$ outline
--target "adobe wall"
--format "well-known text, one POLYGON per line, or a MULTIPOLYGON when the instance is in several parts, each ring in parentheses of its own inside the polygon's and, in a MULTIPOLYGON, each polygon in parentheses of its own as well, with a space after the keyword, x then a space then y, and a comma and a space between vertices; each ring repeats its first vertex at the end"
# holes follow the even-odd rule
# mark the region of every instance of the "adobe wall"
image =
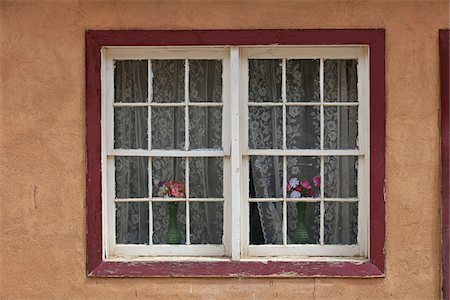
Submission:
POLYGON ((143 2, 119 1, 4 1, 0 3, 0 70, 1 74, 0 101, 0 298, 5 299, 227 299, 268 299, 335 298, 348 299, 379 298, 426 299, 439 297, 440 250, 439 211, 440 192, 439 175, 439 89, 438 28, 449 28, 449 1, 443 1, 198 1, 160 1, 143 2), (239 29, 244 28, 386 28, 387 130, 386 220, 387 226, 386 255, 386 278, 377 279, 91 279, 85 277, 85 163, 84 32, 88 29, 239 29))

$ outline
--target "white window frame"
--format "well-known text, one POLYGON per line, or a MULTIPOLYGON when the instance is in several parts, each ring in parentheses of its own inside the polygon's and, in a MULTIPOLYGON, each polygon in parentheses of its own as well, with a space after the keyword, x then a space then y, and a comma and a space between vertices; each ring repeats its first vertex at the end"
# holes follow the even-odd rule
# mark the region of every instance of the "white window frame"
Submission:
MULTIPOLYGON (((107 260, 116 261, 143 260, 212 260, 216 259, 237 260, 299 260, 319 259, 329 260, 335 258, 342 260, 367 259, 370 255, 369 251, 370 231, 369 227, 370 179, 369 164, 370 160, 369 67, 369 53, 368 46, 291 46, 193 47, 106 47, 102 49, 101 85, 102 89, 102 198, 103 257, 107 260), (114 103, 114 66, 112 62, 116 59, 147 59, 151 65, 151 59, 223 59, 223 85, 222 150, 189 151, 179 150, 114 150, 113 145, 113 107, 122 106, 150 106, 173 106, 173 104, 126 104, 114 103), (178 156, 189 157, 211 155, 213 151, 216 156, 224 156, 224 230, 223 245, 115 245, 114 166, 114 155, 147 156, 178 156), (339 59, 358 59, 358 124, 359 150, 248 150, 248 59, 283 58, 283 84, 282 89, 283 103, 286 103, 285 70, 285 59, 320 59, 320 79, 321 103, 304 103, 321 105, 321 146, 323 142, 323 60, 328 58, 339 59), (323 245, 324 202, 323 185, 321 189, 321 245, 249 245, 249 215, 248 156, 257 154, 274 155, 358 155, 358 245, 323 245)), ((189 94, 188 68, 185 68, 185 105, 187 105, 189 94)), ((149 80, 148 95, 151 100, 151 66, 149 65, 149 80)), ((151 142, 151 126, 150 121, 148 125, 149 146, 151 142)), ((323 158, 321 158, 321 184, 323 184, 323 158)), ((348 105, 344 102, 324 104, 327 105, 348 105)), ((211 106, 211 103, 198 103, 197 106, 211 106)), ((149 182, 151 182, 151 163, 149 163, 149 182)), ((149 199, 133 199, 128 201, 149 201, 149 199)), ((149 234, 151 240, 152 230, 150 223, 149 234)), ((152 208, 149 204, 149 214, 150 220, 152 208)), ((153 193, 149 185, 149 198, 153 193)), ((189 218, 188 208, 185 218, 189 218)), ((286 236, 286 223, 283 232, 286 236)), ((189 177, 185 180, 188 187, 189 177)), ((285 145, 285 134, 283 140, 285 145)))

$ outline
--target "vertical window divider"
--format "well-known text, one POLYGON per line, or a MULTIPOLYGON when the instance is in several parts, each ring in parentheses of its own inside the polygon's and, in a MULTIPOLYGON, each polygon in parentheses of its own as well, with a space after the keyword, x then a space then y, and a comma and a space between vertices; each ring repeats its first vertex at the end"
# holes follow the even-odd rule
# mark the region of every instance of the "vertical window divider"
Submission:
MULTIPOLYGON (((320 150, 323 151, 324 149, 324 104, 323 106, 324 100, 324 60, 322 57, 320 60, 319 81, 320 79, 320 150)), ((320 245, 324 246, 324 216, 325 212, 324 201, 324 156, 323 153, 320 157, 320 238, 320 245)))
MULTIPOLYGON (((283 155, 283 175, 282 179, 283 181, 282 185, 283 191, 283 224, 282 228, 283 238, 283 245, 287 245, 287 205, 286 201, 287 195, 286 187, 287 177, 287 159, 286 155, 283 155)), ((286 62, 286 58, 282 58, 282 87, 281 85, 282 91, 282 102, 283 104, 282 109, 282 113, 283 121, 282 119, 283 134, 282 139, 283 137, 283 150, 287 150, 286 143, 286 121, 287 123, 286 116, 286 62)))
POLYGON ((239 260, 241 257, 241 216, 242 212, 241 207, 241 165, 240 136, 239 87, 239 74, 240 66, 239 62, 240 58, 239 48, 234 46, 230 48, 230 96, 231 118, 231 142, 232 146, 231 153, 231 211, 233 212, 231 215, 231 233, 232 237, 231 250, 231 260, 239 260))
MULTIPOLYGON (((187 152, 189 149, 189 60, 185 58, 185 84, 184 88, 185 96, 185 149, 187 152)), ((186 214, 185 212, 186 220, 186 245, 190 245, 190 217, 189 210, 190 212, 189 201, 189 157, 185 157, 185 190, 186 204, 185 208, 186 214)))
MULTIPOLYGON (((153 100, 153 82, 152 63, 150 58, 148 58, 148 83, 147 81, 148 87, 148 116, 147 114, 148 129, 147 133, 148 137, 148 151, 151 151, 152 142, 151 133, 152 133, 151 126, 151 115, 152 109, 151 104, 153 100)), ((153 225, 152 202, 153 187, 152 168, 152 157, 148 155, 148 179, 149 207, 148 205, 149 213, 149 245, 153 245, 153 225)))

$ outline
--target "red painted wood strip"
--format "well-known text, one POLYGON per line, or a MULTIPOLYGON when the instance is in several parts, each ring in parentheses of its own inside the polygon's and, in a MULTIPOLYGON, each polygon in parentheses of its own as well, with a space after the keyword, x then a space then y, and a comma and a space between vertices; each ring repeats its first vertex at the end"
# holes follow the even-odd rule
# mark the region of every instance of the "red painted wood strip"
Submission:
POLYGON ((384 32, 379 32, 377 36, 370 45, 370 120, 370 200, 370 261, 376 265, 383 272, 384 268, 385 214, 384 196, 385 188, 385 123, 385 57, 385 37, 384 32))
POLYGON ((338 44, 368 44, 379 36, 380 32, 384 32, 383 29, 369 29, 365 30, 355 29, 310 29, 308 30, 166 30, 151 30, 147 31, 141 30, 129 30, 95 31, 97 30, 88 31, 96 40, 101 46, 187 46, 210 45, 315 45, 338 44))
POLYGON ((86 149, 87 153, 86 194, 87 218, 87 272, 89 273, 99 265, 102 261, 102 188, 101 181, 102 177, 101 172, 101 91, 100 72, 101 58, 100 53, 101 47, 88 32, 85 37, 86 57, 86 141, 87 145, 86 149))
POLYGON ((126 30, 110 31, 86 31, 86 114, 87 170, 86 183, 87 193, 86 197, 87 213, 87 276, 121 277, 184 276, 216 277, 243 276, 302 277, 311 276, 376 277, 383 276, 385 259, 384 252, 385 228, 384 188, 385 170, 385 102, 384 29, 313 29, 309 30, 228 30, 130 31, 126 30), (156 263, 140 262, 119 263, 102 261, 102 246, 101 149, 101 84, 100 80, 101 46, 176 46, 205 45, 321 45, 344 44, 361 44, 370 46, 371 114, 371 191, 371 214, 370 261, 362 264, 321 262, 271 262, 267 263, 257 262, 160 262, 156 263))
POLYGON ((90 275, 101 277, 210 277, 248 277, 252 276, 267 277, 312 277, 310 276, 325 277, 337 276, 344 277, 383 277, 384 275, 377 266, 369 262, 359 264, 347 262, 332 263, 326 262, 239 262, 228 261, 224 262, 141 262, 137 263, 129 262, 105 262, 99 265, 90 275))
POLYGON ((450 201, 449 196, 450 192, 449 188, 450 182, 450 161, 449 157, 450 137, 450 94, 449 90, 450 84, 450 30, 440 30, 439 34, 440 56, 441 100, 441 163, 442 205, 441 209, 442 235, 442 293, 443 299, 450 299, 450 213, 450 201))

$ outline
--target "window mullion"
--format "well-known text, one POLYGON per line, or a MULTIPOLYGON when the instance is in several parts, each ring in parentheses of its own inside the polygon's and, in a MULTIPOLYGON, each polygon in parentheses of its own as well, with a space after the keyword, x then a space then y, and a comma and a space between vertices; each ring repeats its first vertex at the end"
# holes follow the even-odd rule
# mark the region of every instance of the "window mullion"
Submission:
POLYGON ((231 153, 231 185, 232 189, 231 198, 231 233, 232 237, 231 242, 231 256, 232 260, 239 260, 241 255, 240 250, 241 234, 241 201, 240 197, 241 185, 241 166, 240 135, 239 98, 239 47, 230 47, 230 85, 231 129, 231 142, 232 146, 231 153))

